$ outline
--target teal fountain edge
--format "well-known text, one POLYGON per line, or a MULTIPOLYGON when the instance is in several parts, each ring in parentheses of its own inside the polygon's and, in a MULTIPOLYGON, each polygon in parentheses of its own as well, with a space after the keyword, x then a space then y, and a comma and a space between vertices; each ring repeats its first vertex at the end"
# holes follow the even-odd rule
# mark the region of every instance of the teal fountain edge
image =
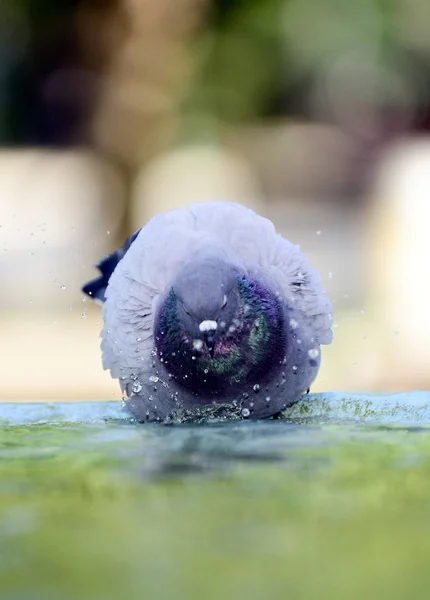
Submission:
MULTIPOLYGON (((295 423, 329 422, 340 423, 374 423, 408 425, 430 425, 430 391, 413 391, 413 392, 390 394, 360 394, 336 392, 312 394, 305 396, 283 413, 283 419, 295 423)), ((19 403, 5 402, 0 404, 0 426, 40 424, 71 423, 81 424, 112 421, 134 422, 119 401, 89 401, 87 402, 63 402, 19 403)))

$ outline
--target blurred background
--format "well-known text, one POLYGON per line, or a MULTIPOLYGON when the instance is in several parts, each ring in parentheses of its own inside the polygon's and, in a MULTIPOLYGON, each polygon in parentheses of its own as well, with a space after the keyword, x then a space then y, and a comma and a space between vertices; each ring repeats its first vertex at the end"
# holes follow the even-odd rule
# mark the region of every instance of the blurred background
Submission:
POLYGON ((334 303, 335 342, 323 351, 323 366, 313 390, 396 391, 430 387, 429 360, 430 320, 426 313, 430 292, 430 2, 422 0, 185 0, 0 0, 0 351, 1 361, 0 400, 53 400, 120 399, 119 386, 102 370, 99 346, 101 311, 79 293, 81 284, 95 275, 94 264, 156 213, 194 201, 231 200, 244 203, 273 220, 278 230, 301 248, 316 267, 334 303))

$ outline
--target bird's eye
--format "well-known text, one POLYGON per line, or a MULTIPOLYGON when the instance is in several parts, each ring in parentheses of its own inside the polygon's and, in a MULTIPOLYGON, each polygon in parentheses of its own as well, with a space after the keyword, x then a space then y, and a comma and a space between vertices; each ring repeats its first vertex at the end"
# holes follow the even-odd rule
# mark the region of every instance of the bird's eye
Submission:
POLYGON ((227 304, 227 296, 224 294, 222 303, 221 308, 225 308, 225 307, 227 304))

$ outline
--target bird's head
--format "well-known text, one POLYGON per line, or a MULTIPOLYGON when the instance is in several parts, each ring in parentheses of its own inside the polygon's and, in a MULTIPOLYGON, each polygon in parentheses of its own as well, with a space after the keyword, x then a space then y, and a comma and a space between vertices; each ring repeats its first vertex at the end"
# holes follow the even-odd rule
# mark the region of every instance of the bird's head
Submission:
POLYGON ((197 356, 208 355, 214 359, 216 348, 231 327, 235 319, 239 316, 238 289, 237 274, 231 266, 222 261, 214 259, 197 260, 187 263, 179 274, 173 285, 172 289, 176 299, 176 314, 177 322, 184 335, 184 342, 188 341, 197 356))

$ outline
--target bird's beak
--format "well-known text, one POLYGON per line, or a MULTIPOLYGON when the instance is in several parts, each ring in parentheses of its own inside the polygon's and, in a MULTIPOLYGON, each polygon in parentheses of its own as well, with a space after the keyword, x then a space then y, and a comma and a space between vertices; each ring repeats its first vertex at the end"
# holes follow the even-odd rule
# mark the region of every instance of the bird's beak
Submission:
POLYGON ((203 338, 209 351, 211 358, 213 358, 214 354, 214 338, 216 333, 217 327, 217 322, 213 320, 206 319, 199 323, 199 329, 203 336, 203 338))

